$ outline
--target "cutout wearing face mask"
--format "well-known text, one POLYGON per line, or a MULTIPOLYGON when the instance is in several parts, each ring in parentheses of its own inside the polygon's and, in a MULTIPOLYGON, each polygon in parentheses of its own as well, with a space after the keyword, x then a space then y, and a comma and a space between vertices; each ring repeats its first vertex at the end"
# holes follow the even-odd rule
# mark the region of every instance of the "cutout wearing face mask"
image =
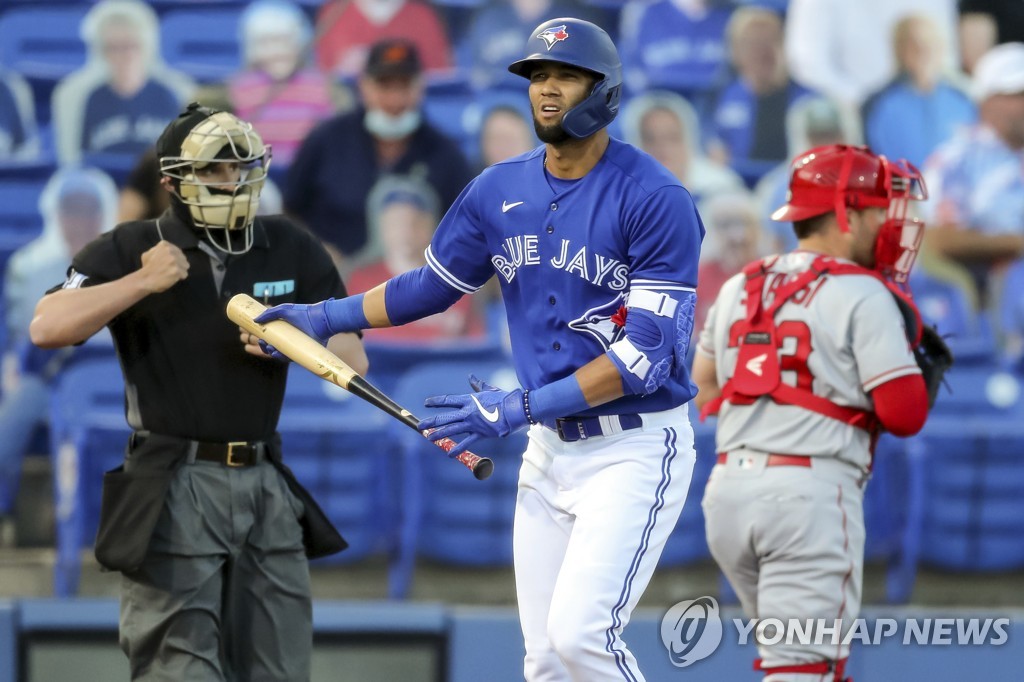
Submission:
POLYGON ((367 111, 364 120, 364 124, 368 131, 376 137, 390 141, 396 140, 406 137, 412 133, 419 127, 421 120, 421 113, 417 110, 407 110, 396 116, 392 116, 379 109, 372 109, 367 111))

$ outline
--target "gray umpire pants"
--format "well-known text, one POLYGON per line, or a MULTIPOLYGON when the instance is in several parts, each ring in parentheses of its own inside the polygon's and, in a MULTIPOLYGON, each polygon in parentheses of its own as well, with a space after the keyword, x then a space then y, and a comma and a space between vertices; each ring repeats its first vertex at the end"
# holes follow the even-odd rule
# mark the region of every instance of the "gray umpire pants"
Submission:
POLYGON ((308 681, 312 646, 312 615, 309 572, 298 518, 303 514, 302 503, 293 496, 275 468, 268 462, 235 468, 212 462, 201 461, 182 464, 175 475, 141 569, 123 577, 120 624, 120 644, 129 659, 133 681, 308 681))

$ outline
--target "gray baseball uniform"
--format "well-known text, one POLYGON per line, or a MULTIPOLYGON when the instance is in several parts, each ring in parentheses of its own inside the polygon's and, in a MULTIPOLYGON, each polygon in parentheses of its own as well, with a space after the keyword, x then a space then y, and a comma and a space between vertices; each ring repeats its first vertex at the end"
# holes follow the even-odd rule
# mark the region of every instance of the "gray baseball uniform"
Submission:
MULTIPOLYGON (((717 429, 718 460, 703 499, 708 543, 714 557, 736 591, 746 614, 758 618, 843 620, 843 633, 850 627, 860 607, 864 538, 862 489, 870 469, 872 433, 800 406, 780 404, 765 395, 750 404, 723 403, 717 429)), ((834 274, 817 277, 780 307, 774 316, 782 383, 806 389, 837 405, 871 411, 870 392, 879 385, 899 377, 919 372, 905 335, 902 318, 891 293, 879 279, 866 274, 834 274)), ((697 351, 715 359, 719 386, 733 376, 737 361, 737 325, 747 314, 744 274, 727 281, 708 315, 697 351)), ((829 636, 822 645, 783 642, 758 648, 766 668, 846 658, 849 647, 833 644, 829 636)), ((810 268, 817 254, 798 251, 782 256, 770 266, 762 294, 767 306, 779 284, 810 268)), ((823 679, 820 674, 776 673, 767 678, 774 682, 823 679)))

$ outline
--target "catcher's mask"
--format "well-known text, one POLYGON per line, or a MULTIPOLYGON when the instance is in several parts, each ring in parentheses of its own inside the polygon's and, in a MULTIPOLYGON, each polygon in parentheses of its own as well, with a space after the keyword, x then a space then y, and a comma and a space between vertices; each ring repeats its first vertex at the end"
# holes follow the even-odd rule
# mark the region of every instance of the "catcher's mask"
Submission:
POLYGON ((874 269, 895 282, 905 283, 912 267, 924 233, 924 222, 908 216, 909 200, 920 201, 927 198, 927 190, 919 170, 906 160, 891 161, 863 146, 830 145, 815 148, 798 157, 793 163, 787 203, 772 214, 772 219, 779 221, 797 221, 835 211, 840 228, 845 232, 849 231, 845 209, 861 210, 871 207, 885 208, 888 213, 876 239, 874 269))
POLYGON ((251 125, 226 112, 213 110, 194 103, 166 128, 156 145, 162 175, 171 179, 174 197, 187 207, 189 216, 195 227, 203 229, 212 245, 225 253, 240 254, 247 252, 253 244, 253 225, 271 157, 271 151, 251 125), (196 172, 214 163, 238 163, 240 172, 237 182, 203 181, 196 172))

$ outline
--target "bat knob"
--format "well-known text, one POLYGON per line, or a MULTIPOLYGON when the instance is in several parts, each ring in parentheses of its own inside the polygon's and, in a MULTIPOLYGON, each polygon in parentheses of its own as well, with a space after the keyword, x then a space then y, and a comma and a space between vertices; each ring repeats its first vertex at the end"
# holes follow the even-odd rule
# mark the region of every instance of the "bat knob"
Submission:
POLYGON ((493 461, 488 458, 481 458, 473 467, 472 472, 477 480, 484 480, 490 477, 493 472, 494 466, 493 461))

